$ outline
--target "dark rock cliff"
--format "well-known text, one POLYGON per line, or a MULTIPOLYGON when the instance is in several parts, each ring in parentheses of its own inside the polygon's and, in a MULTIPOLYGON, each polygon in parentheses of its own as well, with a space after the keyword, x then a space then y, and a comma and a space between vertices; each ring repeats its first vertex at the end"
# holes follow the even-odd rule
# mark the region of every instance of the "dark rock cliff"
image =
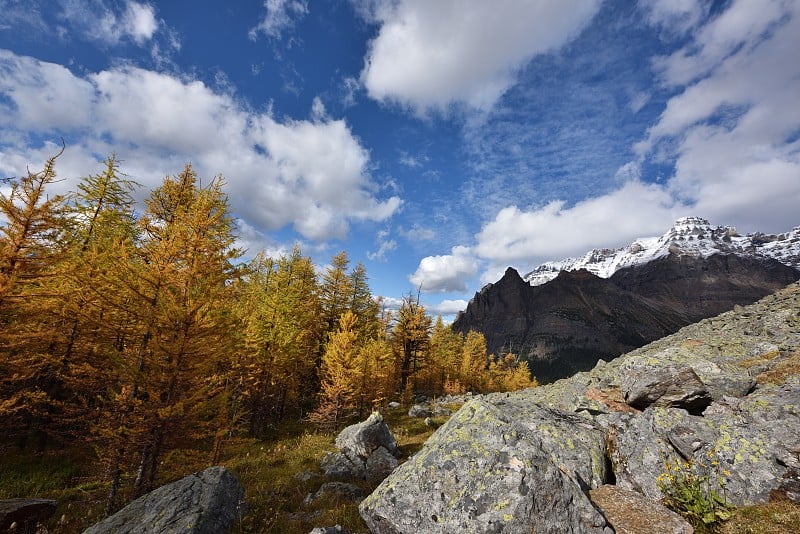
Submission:
POLYGON ((473 329, 484 334, 489 352, 496 354, 513 352, 528 361, 533 374, 544 383, 592 368, 599 359, 607 360, 676 331, 686 325, 731 309, 736 305, 749 304, 799 279, 800 272, 777 261, 722 254, 705 257, 672 254, 646 264, 621 270, 608 279, 600 278, 586 271, 562 272, 554 280, 539 286, 530 286, 510 267, 500 281, 481 289, 453 324, 454 331, 465 333, 473 329))

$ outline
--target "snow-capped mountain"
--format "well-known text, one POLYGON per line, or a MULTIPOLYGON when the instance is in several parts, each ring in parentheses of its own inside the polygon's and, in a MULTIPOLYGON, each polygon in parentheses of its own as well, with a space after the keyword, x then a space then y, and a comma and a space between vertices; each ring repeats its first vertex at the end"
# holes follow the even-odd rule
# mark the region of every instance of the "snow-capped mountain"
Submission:
POLYGON ((540 285, 553 279, 562 271, 573 271, 584 269, 602 278, 608 278, 622 268, 645 264, 670 253, 705 257, 718 253, 731 253, 743 256, 773 258, 800 271, 800 225, 788 232, 776 235, 759 233, 741 235, 731 226, 713 226, 705 219, 698 217, 680 218, 662 237, 638 238, 629 246, 617 249, 593 249, 580 258, 572 258, 544 263, 522 277, 533 286, 540 285))

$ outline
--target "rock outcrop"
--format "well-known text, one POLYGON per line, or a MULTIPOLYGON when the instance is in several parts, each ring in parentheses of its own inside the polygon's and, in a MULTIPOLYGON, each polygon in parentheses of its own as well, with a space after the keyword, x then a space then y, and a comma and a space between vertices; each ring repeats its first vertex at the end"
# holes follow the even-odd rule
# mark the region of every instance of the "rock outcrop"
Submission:
MULTIPOLYGON (((663 475, 670 465, 704 478, 733 505, 767 502, 771 495, 796 496, 800 450, 800 284, 794 284, 752 305, 709 318, 617 359, 549 385, 519 392, 487 395, 469 401, 432 435, 422 450, 393 472, 360 506, 362 516, 374 533, 441 532, 607 532, 630 520, 597 511, 617 505, 593 503, 592 494, 605 485, 615 484, 615 501, 654 503, 662 497, 663 475)), ((677 523, 667 531, 685 532, 685 525, 677 523)))
POLYGON ((374 411, 367 420, 347 427, 336 437, 335 444, 339 451, 334 453, 329 453, 321 460, 321 467, 327 475, 336 477, 364 479, 377 482, 382 480, 397 467, 400 453, 396 440, 380 414, 374 411))
POLYGON ((103 534, 111 532, 119 534, 214 534, 227 531, 245 513, 244 489, 233 473, 223 467, 217 466, 188 476, 170 484, 160 487, 132 502, 115 514, 85 530, 83 534, 103 534))

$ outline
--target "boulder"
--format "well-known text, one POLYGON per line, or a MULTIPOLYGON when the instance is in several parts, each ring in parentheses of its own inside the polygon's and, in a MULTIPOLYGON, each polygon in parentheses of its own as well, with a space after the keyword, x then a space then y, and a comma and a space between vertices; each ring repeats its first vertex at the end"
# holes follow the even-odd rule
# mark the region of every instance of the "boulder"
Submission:
MULTIPOLYGON (((546 425, 534 428, 525 421, 513 417, 514 406, 498 407, 480 397, 466 404, 444 425, 437 430, 420 451, 397 469, 360 505, 360 512, 373 534, 394 534, 402 532, 471 532, 475 533, 502 532, 603 532, 607 522, 593 506, 581 487, 592 479, 591 467, 565 464, 542 443, 541 431, 546 425)), ((584 449, 581 439, 563 447, 572 450, 584 449)), ((574 456, 587 460, 591 454, 585 451, 574 456)), ((550 428, 561 429, 560 422, 555 422, 550 428)), ((547 438, 550 443, 557 438, 550 434, 547 438)))
POLYGON ((707 388, 692 368, 688 366, 680 367, 662 367, 655 365, 627 373, 620 380, 623 397, 628 404, 639 409, 643 409, 649 406, 654 406, 684 408, 691 413, 699 414, 711 403, 711 396, 707 388))
POLYGON ((245 513, 244 489, 232 472, 218 465, 188 476, 170 484, 160 487, 132 502, 115 514, 85 530, 83 534, 101 534, 111 532, 118 534, 148 534, 152 533, 211 534, 227 531, 245 513))
POLYGON ((639 534, 648 533, 671 534, 693 534, 694 530, 692 526, 678 514, 670 510, 658 502, 647 498, 637 492, 628 490, 612 485, 605 485, 589 492, 591 500, 599 509, 617 534, 639 534))
POLYGON ((356 455, 352 457, 344 452, 339 451, 325 454, 320 463, 321 468, 329 477, 354 478, 362 479, 366 477, 366 470, 365 461, 356 455))
POLYGON ((377 447, 382 447, 395 456, 399 456, 400 452, 395 439, 380 413, 374 411, 365 421, 345 428, 336 438, 335 443, 340 450, 348 450, 363 458, 367 458, 377 447))
POLYGON ((350 502, 354 503, 359 502, 364 498, 365 494, 363 490, 357 486, 349 483, 339 482, 328 482, 321 485, 317 492, 313 494, 308 494, 304 500, 304 505, 310 505, 320 499, 325 498, 342 502, 350 502))
POLYGON ((366 459, 365 468, 366 479, 372 482, 379 482, 386 478, 392 471, 397 468, 399 464, 398 459, 383 447, 379 447, 366 459))
POLYGON ((380 414, 375 412, 365 421, 345 428, 336 438, 335 444, 340 451, 326 454, 321 461, 321 467, 327 475, 336 477, 366 479, 375 482, 382 480, 397 466, 400 453, 396 440, 380 414))
POLYGON ((0 531, 6 532, 13 523, 17 524, 16 531, 25 533, 26 529, 34 528, 36 524, 45 520, 52 516, 56 509, 57 505, 57 501, 48 499, 28 498, 13 498, 15 499, 0 500, 0 531))

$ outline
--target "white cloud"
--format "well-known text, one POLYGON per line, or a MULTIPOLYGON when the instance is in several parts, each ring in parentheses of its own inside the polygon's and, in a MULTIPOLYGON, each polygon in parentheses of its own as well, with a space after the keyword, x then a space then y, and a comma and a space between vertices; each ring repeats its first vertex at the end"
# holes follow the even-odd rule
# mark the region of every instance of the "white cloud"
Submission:
POLYGON ((544 261, 581 254, 594 247, 619 246, 644 235, 660 235, 677 218, 684 214, 686 207, 677 203, 663 186, 631 181, 611 193, 582 201, 570 207, 559 201, 551 202, 543 207, 532 210, 521 210, 514 205, 500 210, 494 220, 486 224, 476 236, 475 254, 488 262, 492 271, 497 270, 501 266, 515 265, 523 269, 532 268, 544 261))
POLYGON ((442 300, 441 302, 433 304, 426 304, 425 307, 427 312, 432 315, 453 316, 459 312, 466 309, 468 302, 462 299, 458 299, 456 300, 442 300))
POLYGON ((447 0, 432 2, 425 0, 372 0, 355 3, 361 14, 380 24, 379 33, 370 44, 361 79, 370 97, 380 101, 398 103, 422 114, 431 109, 445 111, 451 103, 463 103, 476 109, 488 110, 515 81, 517 71, 536 55, 559 47, 580 32, 598 11, 601 2, 594 0, 565 2, 561 0, 486 2, 482 0, 447 0))
MULTIPOLYGON (((696 27, 691 44, 656 63, 665 86, 687 85, 669 100, 662 114, 636 148, 639 158, 620 167, 614 178, 623 184, 615 190, 569 206, 558 200, 534 209, 524 209, 511 205, 498 210, 493 220, 485 223, 469 250, 481 267, 483 283, 496 281, 509 264, 524 271, 546 261, 582 254, 593 248, 623 246, 638 236, 659 235, 678 217, 689 215, 703 216, 718 224, 732 224, 742 231, 783 232, 799 224, 797 207, 800 203, 800 106, 800 67, 795 52, 800 49, 800 2, 752 2, 736 0, 725 11, 704 22, 687 16, 696 27), (642 182, 642 167, 651 159, 658 163, 674 164, 675 174, 660 184, 642 182)), ((446 271, 452 256, 442 256, 437 265, 446 271)), ((664 13, 650 23, 665 23, 664 13)), ((448 286, 457 287, 459 283, 451 279, 448 286)), ((436 270, 421 268, 416 273, 436 270)))
POLYGON ((130 0, 123 2, 124 10, 115 10, 108 6, 104 0, 83 1, 79 0, 68 0, 62 4, 63 10, 60 16, 73 27, 79 30, 86 39, 100 41, 110 45, 118 45, 122 40, 130 39, 140 46, 150 41, 158 30, 161 23, 156 17, 154 7, 150 4, 130 0))
POLYGON ((205 179, 224 172, 228 183, 227 190, 236 214, 258 232, 274 231, 291 224, 303 237, 318 241, 347 235, 350 221, 384 221, 393 215, 402 203, 398 196, 383 197, 384 185, 376 183, 369 174, 370 156, 344 121, 316 115, 313 120, 277 120, 268 113, 254 113, 235 101, 231 95, 217 93, 201 82, 131 67, 121 67, 78 78, 64 67, 0 51, 0 123, 4 131, 4 144, 0 144, 0 175, 21 175, 29 164, 34 168, 55 152, 52 145, 33 147, 25 140, 63 134, 68 142, 67 152, 59 160, 59 175, 72 178, 96 171, 97 162, 114 151, 121 158, 124 171, 148 188, 159 184, 164 175, 179 172, 188 160, 205 179))
POLYGON ((250 40, 255 40, 260 32, 271 38, 279 39, 284 31, 291 30, 299 19, 306 15, 309 11, 307 1, 303 0, 264 0, 263 4, 266 11, 265 15, 258 25, 250 30, 249 34, 250 40))
POLYGON ((711 6, 710 2, 702 0, 671 0, 667 2, 660 0, 639 0, 639 5, 647 14, 648 22, 652 25, 661 27, 668 32, 682 35, 698 26, 707 15, 711 6))
POLYGON ((426 292, 466 291, 466 281, 477 273, 478 265, 470 249, 462 246, 455 246, 449 255, 433 256, 426 257, 421 260, 417 269, 409 278, 412 284, 426 292))
POLYGON ((788 221, 797 225, 797 207, 800 203, 800 144, 796 138, 800 127, 800 66, 795 52, 800 49, 800 4, 781 2, 754 3, 739 0, 699 30, 691 45, 660 61, 666 84, 694 81, 668 102, 664 111, 642 142, 635 147, 642 158, 653 154, 675 160, 675 175, 668 181, 672 194, 696 203, 698 214, 724 222, 735 221, 746 230, 785 231, 788 221))
POLYGON ((406 230, 401 229, 401 233, 409 240, 413 242, 430 241, 436 237, 436 233, 433 229, 421 226, 419 223, 414 223, 410 229, 406 230))
POLYGON ((373 261, 385 261, 387 253, 397 249, 397 243, 394 239, 389 239, 390 232, 387 230, 382 230, 377 233, 377 238, 379 242, 379 247, 377 251, 373 252, 367 252, 367 258, 373 261))

